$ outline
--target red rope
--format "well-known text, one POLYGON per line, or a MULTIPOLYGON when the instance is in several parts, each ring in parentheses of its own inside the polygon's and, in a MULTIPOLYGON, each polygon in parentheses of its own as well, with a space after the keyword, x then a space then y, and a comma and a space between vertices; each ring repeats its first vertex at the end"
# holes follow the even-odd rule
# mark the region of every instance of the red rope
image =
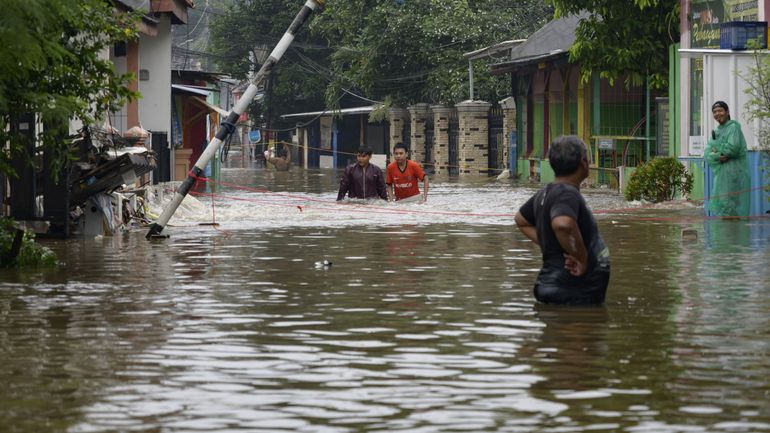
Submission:
MULTIPOLYGON (((216 197, 239 201, 258 203, 271 206, 287 206, 296 208, 302 213, 305 209, 324 210, 334 212, 343 212, 370 213, 374 211, 389 214, 416 214, 454 216, 485 217, 496 217, 513 218, 516 213, 484 213, 416 210, 412 209, 397 209, 366 204, 361 206, 348 202, 335 202, 287 193, 274 192, 264 188, 256 188, 225 182, 217 181, 204 177, 198 177, 191 174, 197 181, 208 182, 212 184, 212 190, 210 194, 212 205, 212 220, 216 228, 214 203, 216 197), (266 194, 289 199, 289 202, 285 203, 233 196, 224 194, 215 194, 213 190, 214 184, 251 192, 266 194), (296 204, 297 199, 306 202, 312 202, 321 204, 321 206, 312 206, 296 204)), ((758 219, 767 218, 766 216, 736 217, 701 216, 699 217, 643 217, 623 218, 627 220, 646 221, 683 221, 709 219, 707 220, 724 219, 758 219)), ((656 209, 657 203, 639 206, 614 209, 598 210, 592 212, 597 215, 607 215, 620 214, 647 209, 656 209)), ((684 200, 667 202, 675 204, 689 203, 700 205, 702 201, 684 200)), ((201 193, 190 191, 194 195, 206 195, 201 193)), ((764 187, 760 186, 749 191, 764 187)), ((737 194, 733 192, 725 195, 737 194)))

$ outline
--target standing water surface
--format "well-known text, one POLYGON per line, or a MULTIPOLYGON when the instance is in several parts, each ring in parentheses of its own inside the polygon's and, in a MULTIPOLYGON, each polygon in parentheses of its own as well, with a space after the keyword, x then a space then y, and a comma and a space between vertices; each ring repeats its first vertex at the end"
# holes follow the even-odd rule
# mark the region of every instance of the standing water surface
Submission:
POLYGON ((580 432, 770 432, 770 239, 770 220, 737 221, 705 220, 697 208, 630 209, 614 192, 585 192, 612 255, 612 276, 605 307, 551 307, 535 304, 531 288, 540 265, 539 250, 514 229, 511 216, 535 189, 492 182, 434 182, 428 204, 336 203, 336 173, 295 169, 287 173, 233 168, 224 170, 225 181, 250 188, 223 187, 214 202, 205 194, 183 206, 164 232, 170 239, 147 242, 144 229, 113 237, 48 243, 65 265, 55 270, 0 272, 0 432, 162 431, 167 432, 580 432), (214 217, 219 228, 197 225, 214 217))

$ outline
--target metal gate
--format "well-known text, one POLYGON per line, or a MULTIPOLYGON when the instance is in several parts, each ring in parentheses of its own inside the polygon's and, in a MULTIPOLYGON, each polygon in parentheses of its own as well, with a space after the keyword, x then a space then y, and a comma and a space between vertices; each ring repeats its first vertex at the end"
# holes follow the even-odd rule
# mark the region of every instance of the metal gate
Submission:
POLYGON ((151 141, 152 149, 156 156, 156 166, 153 170, 152 183, 157 184, 160 182, 166 182, 171 180, 171 153, 168 144, 167 132, 163 131, 151 131, 151 141))
POLYGON ((459 132, 459 120, 457 110, 450 110, 448 118, 448 133, 449 143, 448 154, 449 158, 448 165, 448 173, 451 175, 455 175, 459 174, 458 154, 459 132))
POLYGON ((503 150, 505 145, 503 121, 503 111, 501 107, 494 107, 489 111, 488 118, 488 167, 487 172, 488 176, 495 176, 505 168, 505 163, 503 159, 504 154, 503 150))

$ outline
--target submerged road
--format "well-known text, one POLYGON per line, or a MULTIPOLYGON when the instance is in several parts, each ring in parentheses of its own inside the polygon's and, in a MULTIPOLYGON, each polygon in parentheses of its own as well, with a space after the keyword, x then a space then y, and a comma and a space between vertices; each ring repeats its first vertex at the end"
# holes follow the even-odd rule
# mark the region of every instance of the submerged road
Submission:
POLYGON ((142 229, 115 237, 49 242, 65 264, 57 270, 0 273, 0 431, 16 432, 160 431, 167 432, 589 432, 770 432, 767 398, 770 387, 770 270, 770 221, 704 221, 699 209, 686 206, 634 210, 612 191, 587 192, 589 206, 598 211, 599 226, 611 251, 613 272, 605 306, 596 308, 551 308, 535 304, 530 290, 540 264, 539 250, 513 230, 511 215, 535 189, 492 182, 434 181, 428 204, 337 204, 335 172, 293 170, 283 173, 247 168, 224 168, 225 186, 213 200, 217 228, 198 225, 212 220, 211 196, 201 195, 181 208, 165 231, 171 238, 148 243, 142 229))

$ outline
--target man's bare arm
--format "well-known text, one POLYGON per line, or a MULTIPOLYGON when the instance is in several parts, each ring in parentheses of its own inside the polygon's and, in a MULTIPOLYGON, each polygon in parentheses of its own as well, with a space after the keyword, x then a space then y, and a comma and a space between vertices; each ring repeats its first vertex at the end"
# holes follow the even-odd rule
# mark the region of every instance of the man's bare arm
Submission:
POLYGON ((529 239, 538 244, 537 232, 535 226, 530 223, 527 219, 522 216, 520 212, 517 212, 514 219, 518 229, 529 239))
POLYGON ((572 218, 567 216, 559 216, 551 220, 551 226, 558 241, 565 253, 565 268, 574 276, 579 276, 584 274, 587 268, 587 260, 588 262, 587 251, 583 239, 576 221, 572 218))

